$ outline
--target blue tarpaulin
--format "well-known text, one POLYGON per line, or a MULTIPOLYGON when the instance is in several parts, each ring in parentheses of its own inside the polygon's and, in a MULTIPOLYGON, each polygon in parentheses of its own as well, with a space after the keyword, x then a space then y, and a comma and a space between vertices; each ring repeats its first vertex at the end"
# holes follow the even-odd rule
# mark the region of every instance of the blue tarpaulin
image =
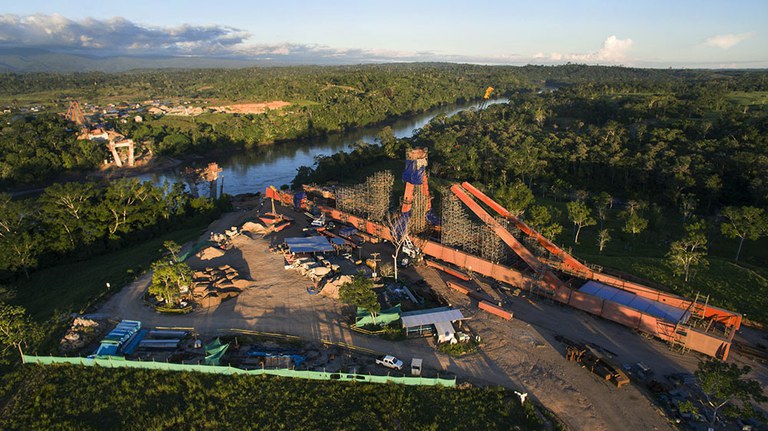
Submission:
POLYGON ((306 253, 329 252, 334 251, 333 247, 329 242, 327 238, 319 236, 315 236, 311 237, 300 237, 286 238, 285 241, 291 253, 306 253))
POLYGON ((579 290, 580 292, 599 297, 605 300, 618 303, 639 311, 646 314, 672 322, 678 322, 685 323, 691 314, 685 310, 653 300, 610 286, 594 281, 588 281, 579 290))
POLYGON ((406 167, 403 173, 402 177, 402 181, 416 185, 422 185, 425 173, 426 165, 419 167, 418 164, 419 160, 406 160, 406 167))
POLYGON ((299 192, 297 192, 293 197, 293 204, 296 209, 300 208, 302 202, 306 196, 306 193, 303 191, 299 192))
POLYGON ((115 356, 119 354, 123 345, 131 340, 141 329, 141 321, 123 320, 109 333, 102 340, 100 346, 95 354, 97 357, 110 356, 115 356))
POLYGON ((437 226, 441 225, 441 221, 438 215, 432 211, 431 210, 426 214, 426 218, 429 224, 433 226, 437 226))

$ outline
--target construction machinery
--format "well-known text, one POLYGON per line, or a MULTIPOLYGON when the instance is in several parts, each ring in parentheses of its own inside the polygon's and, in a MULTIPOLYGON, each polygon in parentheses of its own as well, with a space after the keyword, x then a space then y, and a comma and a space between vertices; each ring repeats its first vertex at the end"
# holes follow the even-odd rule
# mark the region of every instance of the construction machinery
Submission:
POLYGON ((587 369, 607 381, 610 381, 620 388, 630 383, 630 379, 619 366, 615 364, 600 353, 594 348, 588 345, 579 344, 570 342, 566 344, 566 360, 578 363, 583 368, 587 369))
MULTIPOLYGON (((595 270, 582 263, 526 224, 484 193, 465 181, 450 187, 450 194, 455 197, 484 224, 486 231, 491 233, 512 251, 518 260, 511 266, 481 256, 475 252, 459 249, 431 239, 416 236, 417 229, 405 232, 389 229, 381 223, 329 207, 318 207, 328 218, 352 225, 360 231, 389 241, 393 241, 393 235, 410 234, 411 244, 418 247, 422 255, 442 262, 441 267, 461 269, 469 273, 475 273, 517 287, 651 335, 667 342, 681 351, 692 350, 723 360, 727 358, 735 333, 741 325, 742 314, 715 307, 698 297, 692 300, 595 270), (537 256, 524 243, 524 238, 537 244, 546 251, 546 256, 537 256)), ((405 191, 401 207, 401 217, 409 217, 411 226, 430 218, 431 208, 426 174, 427 156, 426 150, 416 148, 406 152, 405 191), (416 206, 417 194, 422 204, 416 206)), ((281 196, 281 200, 294 200, 288 196, 281 196)))

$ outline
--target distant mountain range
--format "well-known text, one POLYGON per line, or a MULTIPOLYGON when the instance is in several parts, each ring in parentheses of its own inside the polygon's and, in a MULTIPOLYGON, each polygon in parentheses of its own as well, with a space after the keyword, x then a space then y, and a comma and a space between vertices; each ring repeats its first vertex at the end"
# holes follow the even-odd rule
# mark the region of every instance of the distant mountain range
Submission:
POLYGON ((266 59, 256 59, 252 60, 242 59, 198 57, 141 57, 121 56, 105 57, 62 53, 36 48, 0 48, 0 73, 48 72, 57 73, 66 73, 90 71, 113 72, 121 72, 134 69, 178 68, 239 68, 260 65, 284 65, 292 62, 283 60, 277 62, 266 59))

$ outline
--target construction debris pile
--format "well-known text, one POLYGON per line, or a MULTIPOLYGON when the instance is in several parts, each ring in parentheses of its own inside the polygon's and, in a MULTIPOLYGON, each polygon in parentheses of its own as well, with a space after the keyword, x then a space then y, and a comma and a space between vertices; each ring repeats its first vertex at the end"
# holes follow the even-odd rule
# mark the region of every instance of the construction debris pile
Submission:
POLYGON ((348 275, 338 275, 332 278, 326 279, 324 284, 320 290, 318 294, 334 299, 339 299, 339 288, 345 284, 352 282, 352 276, 348 275))
POLYGON ((230 229, 226 229, 224 233, 220 233, 210 232, 210 241, 217 243, 221 248, 226 249, 231 248, 231 243, 232 239, 233 239, 241 234, 240 230, 236 226, 232 226, 230 229))
POLYGON ((225 299, 237 296, 243 290, 250 286, 251 282, 246 279, 241 277, 237 270, 228 265, 224 265, 217 268, 207 268, 203 271, 198 271, 194 273, 191 288, 192 299, 202 307, 207 308, 219 305, 225 299))
POLYGON ((80 317, 76 317, 65 335, 60 342, 60 348, 61 352, 66 353, 81 349, 91 342, 95 340, 101 332, 103 332, 104 326, 100 321, 80 317))
POLYGON ((333 264, 322 256, 313 257, 304 257, 296 259, 285 267, 285 269, 293 269, 298 271, 302 276, 306 276, 317 286, 323 278, 331 274, 340 272, 339 265, 333 264))
POLYGON ((269 232, 267 232, 267 228, 263 225, 259 223, 251 221, 247 221, 242 225, 241 232, 247 232, 253 234, 264 235, 269 232))
POLYGON ((364 183, 352 186, 338 187, 336 191, 336 207, 340 210, 378 221, 384 220, 391 206, 391 197, 393 192, 394 176, 391 171, 380 171, 367 178, 364 183))

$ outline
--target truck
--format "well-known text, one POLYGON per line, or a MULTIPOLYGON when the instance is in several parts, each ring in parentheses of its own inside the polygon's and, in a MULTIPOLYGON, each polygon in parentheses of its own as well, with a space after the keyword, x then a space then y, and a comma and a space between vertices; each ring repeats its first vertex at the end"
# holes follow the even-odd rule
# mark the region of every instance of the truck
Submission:
POLYGON ((403 361, 398 359, 391 355, 381 356, 376 358, 376 364, 384 366, 389 368, 398 370, 402 370, 403 365, 403 361))
POLYGON ((312 227, 324 227, 326 223, 326 217, 324 213, 312 221, 311 224, 312 227))

